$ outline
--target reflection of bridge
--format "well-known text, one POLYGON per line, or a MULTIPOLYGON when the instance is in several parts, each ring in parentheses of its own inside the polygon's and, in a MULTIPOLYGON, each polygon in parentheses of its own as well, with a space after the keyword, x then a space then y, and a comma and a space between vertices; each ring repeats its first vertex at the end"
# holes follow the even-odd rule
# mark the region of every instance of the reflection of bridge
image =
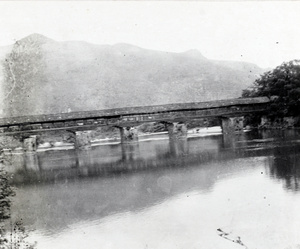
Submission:
POLYGON ((295 166, 299 160, 300 145, 295 138, 297 133, 291 131, 289 137, 286 130, 283 137, 281 130, 276 133, 271 133, 263 131, 258 133, 244 133, 237 136, 232 136, 231 144, 224 140, 224 136, 195 137, 190 139, 168 140, 152 140, 151 143, 146 142, 126 144, 108 145, 94 148, 90 150, 73 150, 51 151, 36 153, 22 153, 6 154, 5 164, 10 173, 14 173, 13 183, 29 183, 34 180, 40 182, 50 182, 58 180, 64 181, 68 179, 75 179, 85 177, 105 176, 147 170, 164 170, 168 168, 197 167, 203 167, 212 162, 223 162, 217 165, 223 165, 227 160, 258 157, 267 158, 270 165, 269 174, 279 178, 287 178, 289 184, 293 181, 298 183, 300 175, 299 167, 295 166), (292 176, 298 178, 293 180, 292 176), (274 135, 281 134, 281 136, 274 135))
MULTIPOLYGON (((284 137, 281 131, 274 131, 281 136, 276 136, 269 131, 256 134, 246 133, 236 136, 236 149, 231 149, 222 143, 222 136, 217 136, 202 138, 189 139, 190 147, 196 149, 183 156, 167 154, 160 146, 154 158, 140 160, 118 161, 109 163, 103 161, 102 155, 109 154, 101 148, 85 151, 49 151, 49 153, 31 153, 17 156, 34 157, 39 167, 35 169, 29 167, 14 173, 13 184, 19 183, 23 186, 15 190, 21 189, 20 196, 14 203, 14 210, 23 215, 25 224, 37 224, 36 229, 46 229, 50 232, 64 229, 75 220, 80 221, 100 219, 105 218, 112 214, 140 211, 164 202, 168 199, 192 192, 206 193, 214 188, 220 182, 241 175, 246 176, 250 172, 260 174, 260 166, 266 165, 264 177, 275 177, 282 180, 287 185, 291 180, 299 184, 300 179, 299 162, 300 144, 292 144, 288 141, 292 138, 296 141, 295 131, 284 131, 284 137), (133 174, 124 174, 120 177, 116 177, 117 173, 143 171, 143 173, 133 174), (58 215, 62 213, 66 214, 63 219, 54 220, 53 212, 58 215), (44 187, 53 182, 62 184, 44 187), (21 190, 26 183, 33 186, 26 186, 26 191, 21 190), (75 192, 79 198, 70 198, 75 192), (36 208, 35 204, 39 202, 40 208, 36 208), (274 160, 269 165, 266 160, 274 160), (111 174, 114 178, 104 177, 111 174), (200 150, 196 145, 203 145, 200 150), (54 210, 48 213, 43 210, 54 210), (34 201, 23 202, 35 198, 34 201), (99 156, 98 162, 94 156, 99 156), (33 193, 38 189, 38 195, 33 193), (287 137, 287 132, 292 134, 287 137), (79 181, 84 178, 89 180, 79 181), (67 159, 66 154, 70 155, 67 159), (55 158, 58 162, 54 163, 55 158), (283 142, 287 139, 287 143, 283 142)), ((137 149, 141 144, 130 144, 137 149)), ((185 142, 180 140, 173 143, 185 142)), ((115 146, 120 148, 121 144, 115 146)))
MULTIPOLYGON (((241 131, 243 128, 243 115, 255 112, 261 112, 265 110, 266 106, 269 102, 269 99, 265 97, 257 98, 235 99, 205 102, 163 105, 140 107, 132 107, 104 110, 79 112, 45 115, 36 115, 32 116, 4 118, 0 119, 0 135, 29 134, 28 137, 33 134, 43 131, 64 130, 70 131, 75 134, 76 144, 78 148, 85 146, 90 144, 90 135, 89 131, 101 126, 112 126, 120 128, 122 142, 126 142, 137 139, 137 134, 131 127, 142 123, 151 122, 161 122, 167 124, 170 137, 185 137, 187 133, 186 121, 193 119, 216 117, 222 119, 222 128, 224 133, 230 133, 236 131, 241 131)), ((34 150, 35 145, 36 136, 32 136, 25 141, 25 147, 29 150, 34 150)))

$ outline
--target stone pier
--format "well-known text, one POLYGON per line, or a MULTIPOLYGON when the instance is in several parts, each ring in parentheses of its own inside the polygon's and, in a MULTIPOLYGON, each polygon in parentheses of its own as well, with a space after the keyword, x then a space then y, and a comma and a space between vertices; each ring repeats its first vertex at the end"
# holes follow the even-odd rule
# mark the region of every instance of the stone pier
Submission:
POLYGON ((185 123, 168 123, 167 126, 170 140, 171 139, 186 139, 187 137, 187 127, 185 123))
POLYGON ((23 142, 23 150, 26 152, 36 152, 37 148, 37 136, 35 135, 33 135, 29 137, 24 139, 23 142))
POLYGON ((269 120, 266 116, 262 116, 261 119, 261 123, 259 124, 263 127, 267 125, 268 125, 269 121, 269 120))
POLYGON ((134 127, 119 127, 120 131, 121 141, 121 143, 128 143, 137 142, 138 140, 138 132, 136 128, 134 127))
POLYGON ((223 134, 226 134, 239 133, 243 132, 244 122, 243 123, 244 118, 242 117, 222 117, 222 130, 223 134))
POLYGON ((77 131, 76 134, 75 145, 75 149, 83 150, 90 149, 91 147, 91 140, 92 138, 91 131, 77 131))

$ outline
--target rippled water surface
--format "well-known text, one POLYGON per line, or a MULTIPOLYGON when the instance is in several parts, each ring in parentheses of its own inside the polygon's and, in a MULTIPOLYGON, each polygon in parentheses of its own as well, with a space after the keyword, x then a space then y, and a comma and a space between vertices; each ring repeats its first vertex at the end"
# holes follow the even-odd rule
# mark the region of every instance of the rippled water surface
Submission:
POLYGON ((29 239, 37 242, 37 248, 46 249, 108 248, 121 249, 159 248, 163 249, 186 248, 205 249, 244 248, 271 249, 300 248, 300 136, 298 131, 272 131, 267 132, 250 132, 240 135, 222 137, 221 133, 203 137, 191 136, 187 140, 169 141, 166 134, 143 137, 138 144, 122 146, 118 143, 95 146, 90 150, 76 152, 75 150, 44 151, 29 155, 16 154, 12 156, 14 163, 9 169, 15 171, 13 178, 16 190, 12 208, 12 220, 22 219, 29 233, 29 239))

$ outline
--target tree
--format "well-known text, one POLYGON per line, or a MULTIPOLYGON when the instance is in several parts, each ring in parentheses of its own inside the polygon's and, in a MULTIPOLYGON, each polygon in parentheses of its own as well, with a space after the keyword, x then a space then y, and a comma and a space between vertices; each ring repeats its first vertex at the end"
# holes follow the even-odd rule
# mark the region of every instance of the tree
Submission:
POLYGON ((32 249, 36 248, 36 243, 32 243, 27 241, 28 233, 25 229, 25 227, 23 224, 22 219, 12 223, 11 214, 12 197, 15 196, 15 192, 13 188, 10 184, 9 178, 10 180, 11 176, 4 170, 3 165, 5 164, 5 160, 3 154, 3 150, 0 144, 0 249, 16 249, 23 248, 32 249))
POLYGON ((255 81, 253 86, 249 89, 245 89, 242 94, 242 97, 257 97, 266 96, 270 98, 271 102, 268 112, 271 119, 281 118, 290 116, 291 117, 300 117, 300 60, 293 60, 291 61, 282 63, 282 64, 274 69, 263 74, 260 78, 255 81))
POLYGON ((1 168, 0 170, 0 248, 2 248, 2 245, 8 242, 7 238, 5 236, 6 231, 4 227, 4 221, 10 218, 10 213, 11 201, 10 197, 14 195, 14 192, 8 182, 8 179, 6 173, 1 168))

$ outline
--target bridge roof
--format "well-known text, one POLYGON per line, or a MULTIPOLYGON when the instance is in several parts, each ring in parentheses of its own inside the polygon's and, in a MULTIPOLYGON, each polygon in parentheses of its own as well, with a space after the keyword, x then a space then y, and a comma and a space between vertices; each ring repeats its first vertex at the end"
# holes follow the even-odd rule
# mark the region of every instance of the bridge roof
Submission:
POLYGON ((176 111, 198 110, 233 106, 248 105, 265 104, 270 102, 269 98, 265 97, 259 97, 257 98, 242 98, 202 102, 184 103, 180 103, 161 105, 130 107, 100 110, 75 112, 54 114, 36 115, 14 117, 4 118, 0 118, 0 126, 14 125, 25 123, 36 123, 58 121, 80 119, 99 118, 103 117, 103 118, 134 115, 139 114, 146 114, 167 112, 176 111))

